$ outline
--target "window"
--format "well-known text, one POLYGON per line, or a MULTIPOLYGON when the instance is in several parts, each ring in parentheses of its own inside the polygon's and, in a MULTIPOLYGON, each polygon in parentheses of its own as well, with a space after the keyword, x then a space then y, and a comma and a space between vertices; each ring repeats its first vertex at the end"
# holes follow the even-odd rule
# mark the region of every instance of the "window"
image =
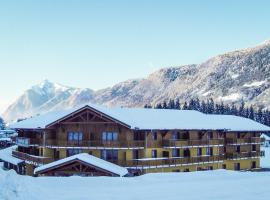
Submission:
POLYGON ((172 149, 172 157, 180 157, 180 150, 178 149, 172 149))
POLYGON ((145 134, 142 132, 134 132, 134 138, 132 138, 136 141, 144 140, 145 138, 145 134))
POLYGON ((101 158, 105 160, 118 160, 118 150, 101 150, 101 158))
POLYGON ((199 132, 198 136, 199 138, 200 141, 203 137, 203 132, 199 132))
POLYGON ((180 138, 186 140, 189 139, 189 132, 185 132, 182 134, 182 138, 180 138))
POLYGON ((197 156, 201 156, 202 154, 202 148, 198 148, 197 151, 197 156))
POLYGON ((240 139, 241 135, 242 134, 238 132, 237 134, 237 138, 240 139))
POLYGON ((252 145, 252 151, 256 151, 256 145, 252 145))
POLYGON ((68 157, 71 156, 82 153, 82 149, 68 149, 67 151, 67 155, 68 157))
POLYGON ((157 158, 157 150, 152 150, 152 158, 157 158))
POLYGON ((207 135, 208 140, 209 139, 213 139, 213 132, 208 132, 207 135))
POLYGON ((180 138, 180 132, 178 132, 174 131, 173 133, 172 131, 172 139, 175 140, 179 140, 180 138))
POLYGON ((82 141, 83 137, 83 136, 82 132, 68 132, 68 141, 82 141))
POLYGON ((240 163, 234 163, 234 170, 239 171, 240 169, 240 163))
POLYGON ((103 132, 102 135, 102 140, 105 141, 117 141, 118 139, 118 133, 116 132, 103 132))
POLYGON ((240 147, 238 144, 236 151, 238 153, 240 153, 241 148, 240 147))
POLYGON ((206 150, 206 155, 212 156, 213 154, 213 148, 211 147, 207 147, 206 150))
POLYGON ((184 149, 183 154, 184 157, 190 157, 190 150, 188 149, 184 149))
POLYGON ((152 132, 152 140, 157 140, 157 132, 152 132))
POLYGON ((133 150, 133 159, 139 159, 139 150, 133 150))
POLYGON ((163 151, 162 153, 162 157, 169 157, 169 151, 163 151))

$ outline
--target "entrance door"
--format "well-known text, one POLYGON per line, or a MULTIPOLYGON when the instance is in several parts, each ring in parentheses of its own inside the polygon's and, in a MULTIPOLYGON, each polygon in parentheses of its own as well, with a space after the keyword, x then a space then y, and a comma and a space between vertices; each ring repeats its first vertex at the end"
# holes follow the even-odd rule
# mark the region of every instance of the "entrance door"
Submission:
POLYGON ((234 163, 234 170, 239 171, 240 169, 240 163, 234 163))
POLYGON ((60 157, 60 154, 58 150, 54 150, 54 157, 57 161, 60 157))

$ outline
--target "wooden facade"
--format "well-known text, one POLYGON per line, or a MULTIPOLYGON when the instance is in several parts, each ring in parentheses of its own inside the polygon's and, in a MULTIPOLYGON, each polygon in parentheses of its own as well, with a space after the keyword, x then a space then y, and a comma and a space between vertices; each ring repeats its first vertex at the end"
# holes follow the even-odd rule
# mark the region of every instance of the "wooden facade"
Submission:
MULTIPOLYGON (((12 155, 26 161, 26 173, 31 176, 35 167, 55 161, 79 153, 87 153, 124 167, 128 168, 131 173, 140 174, 151 172, 183 172, 201 170, 223 169, 236 170, 247 170, 260 167, 260 162, 259 157, 263 154, 260 150, 260 132, 230 132, 222 130, 140 130, 132 129, 126 124, 102 113, 90 108, 86 108, 69 115, 50 124, 45 129, 17 129, 19 135, 17 139, 18 148, 12 155)), ((88 171, 90 175, 107 175, 106 172, 95 169, 77 162, 63 168, 52 169, 49 175, 58 175, 62 173, 71 174, 77 174, 79 169, 88 171)))

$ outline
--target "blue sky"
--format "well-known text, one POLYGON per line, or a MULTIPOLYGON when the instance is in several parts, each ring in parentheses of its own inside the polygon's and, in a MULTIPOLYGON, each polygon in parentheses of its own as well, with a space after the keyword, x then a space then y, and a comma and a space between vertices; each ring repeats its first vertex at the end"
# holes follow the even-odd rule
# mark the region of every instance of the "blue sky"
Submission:
POLYGON ((0 0, 0 67, 1 71, 0 88, 1 93, 0 100, 0 112, 26 89, 35 84, 45 79, 71 86, 98 89, 110 86, 120 81, 132 78, 143 77, 160 68, 202 62, 215 55, 241 48, 249 47, 270 39, 269 13, 270 1, 230 0, 219 1, 215 0, 157 1, 159 0, 113 1, 48 0, 44 1, 32 0, 4 1, 0 0))

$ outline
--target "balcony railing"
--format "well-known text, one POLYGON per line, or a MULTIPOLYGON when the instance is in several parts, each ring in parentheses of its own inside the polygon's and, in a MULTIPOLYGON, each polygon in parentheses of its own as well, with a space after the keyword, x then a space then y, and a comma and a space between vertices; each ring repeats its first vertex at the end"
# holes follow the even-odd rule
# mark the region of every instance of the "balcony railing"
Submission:
POLYGON ((212 139, 208 140, 164 140, 163 142, 163 146, 166 147, 180 147, 191 146, 195 146, 212 145, 220 145, 224 144, 224 139, 212 139))
POLYGON ((246 158, 255 157, 259 157, 264 156, 264 151, 259 151, 255 152, 250 152, 234 153, 226 153, 226 158, 229 159, 237 159, 246 158))
POLYGON ((261 143, 263 142, 263 138, 257 137, 253 137, 249 138, 226 138, 226 143, 229 144, 238 144, 253 143, 261 143))
POLYGON ((45 142, 45 146, 49 146, 50 147, 54 146, 61 147, 97 147, 116 148, 143 148, 145 144, 145 142, 143 141, 101 141, 103 140, 93 141, 86 140, 78 141, 74 141, 56 140, 46 140, 45 142))
POLYGON ((25 153, 17 151, 12 151, 12 155, 15 157, 19 158, 19 159, 27 161, 34 164, 35 165, 45 164, 55 161, 51 158, 45 157, 43 157, 32 155, 25 153))
POLYGON ((224 160, 224 156, 220 155, 216 155, 218 156, 212 156, 192 157, 173 158, 157 159, 151 159, 151 157, 148 161, 147 159, 143 160, 139 160, 119 161, 109 161, 119 165, 120 165, 124 167, 143 168, 152 168, 168 166, 177 166, 190 164, 205 163, 210 163, 224 160))
POLYGON ((31 146, 38 145, 40 144, 40 140, 32 138, 21 137, 17 137, 16 140, 16 144, 19 146, 27 147, 31 146))

